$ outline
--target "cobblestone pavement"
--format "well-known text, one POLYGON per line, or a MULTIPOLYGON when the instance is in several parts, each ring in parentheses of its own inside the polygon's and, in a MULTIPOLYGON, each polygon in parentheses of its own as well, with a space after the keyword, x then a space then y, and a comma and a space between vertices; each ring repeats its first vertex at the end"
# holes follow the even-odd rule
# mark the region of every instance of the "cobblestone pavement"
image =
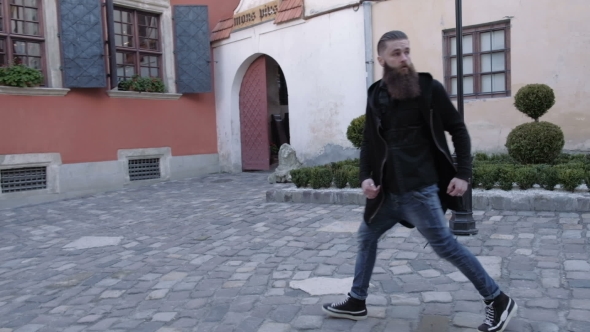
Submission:
MULTIPOLYGON (((237 175, 221 174, 199 179, 171 182, 43 205, 0 211, 0 332, 67 331, 259 331, 263 332, 314 331, 422 331, 453 332, 472 331, 483 319, 483 305, 473 287, 448 263, 440 261, 416 232, 397 226, 382 240, 369 299, 369 319, 359 322, 327 318, 321 311, 321 303, 343 299, 342 295, 312 295, 303 290, 291 288, 293 281, 313 282, 315 277, 344 279, 352 276, 355 253, 354 229, 359 225, 362 208, 355 206, 265 203, 266 174, 247 173, 237 175)), ((589 262, 590 214, 493 211, 477 212, 479 235, 461 239, 485 264, 506 292, 517 299, 521 309, 506 331, 528 332, 590 331, 590 267, 589 262)), ((320 286, 320 292, 336 284, 332 281, 320 286)))

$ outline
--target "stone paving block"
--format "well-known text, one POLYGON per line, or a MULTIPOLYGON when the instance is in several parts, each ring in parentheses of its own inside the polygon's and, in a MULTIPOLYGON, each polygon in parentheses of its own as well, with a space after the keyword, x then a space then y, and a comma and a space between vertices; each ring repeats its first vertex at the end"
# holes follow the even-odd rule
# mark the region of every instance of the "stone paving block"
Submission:
POLYGON ((156 300, 161 299, 165 297, 169 291, 168 289, 159 289, 154 291, 153 291, 145 298, 148 300, 156 300))
POLYGON ((448 292, 423 292, 422 295, 423 301, 426 303, 432 302, 447 303, 452 301, 453 300, 451 294, 448 292))
POLYGON ((258 332, 290 332, 292 327, 288 324, 277 323, 269 322, 265 322, 267 323, 263 323, 258 332))
POLYGON ((566 271, 581 271, 590 272, 590 265, 587 261, 577 260, 569 260, 564 262, 564 267, 566 271))
POLYGON ((159 313, 155 313, 152 317, 152 321, 157 322, 168 322, 174 319, 178 313, 174 312, 157 312, 159 313))
POLYGON ((324 321, 324 317, 320 316, 303 315, 296 318, 293 322, 292 327, 296 329, 303 330, 310 330, 322 328, 321 327, 324 321))
POLYGON ((483 322, 482 315, 468 312, 458 312, 454 317, 452 321, 454 326, 472 328, 476 329, 483 322))
POLYGON ((28 324, 26 325, 21 327, 15 330, 14 332, 34 332, 38 331, 44 327, 44 325, 38 324, 28 324))

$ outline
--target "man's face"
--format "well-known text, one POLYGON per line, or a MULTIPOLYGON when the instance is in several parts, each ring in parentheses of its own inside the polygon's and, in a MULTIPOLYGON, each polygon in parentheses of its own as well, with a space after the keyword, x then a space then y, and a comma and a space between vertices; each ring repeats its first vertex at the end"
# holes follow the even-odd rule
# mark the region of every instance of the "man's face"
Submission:
POLYGON ((410 44, 408 39, 404 39, 402 40, 395 40, 386 42, 386 48, 379 54, 378 59, 381 66, 385 66, 386 65, 402 74, 407 74, 410 72, 408 67, 412 65, 410 54, 410 44))

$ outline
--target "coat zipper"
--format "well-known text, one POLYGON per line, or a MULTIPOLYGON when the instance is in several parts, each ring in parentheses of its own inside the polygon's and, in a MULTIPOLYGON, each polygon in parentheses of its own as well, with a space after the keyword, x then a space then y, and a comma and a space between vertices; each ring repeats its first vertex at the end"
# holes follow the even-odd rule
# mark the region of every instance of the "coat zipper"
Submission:
POLYGON ((452 161, 452 160, 442 148, 440 147, 435 135, 433 127, 433 111, 434 110, 430 109, 430 127, 432 136, 435 143, 435 144, 441 153, 442 152, 451 164, 455 170, 456 172, 457 170, 457 169, 455 165, 452 161))
MULTIPOLYGON (((385 155, 382 161, 381 167, 380 180, 379 182, 381 186, 381 190, 383 190, 383 172, 388 153, 387 144, 383 137, 381 136, 380 131, 381 125, 379 125, 378 131, 378 135, 381 139, 383 142, 385 146, 385 155)), ((382 206, 385 198, 384 194, 383 193, 381 201, 379 205, 373 214, 370 218, 368 223, 371 223, 373 219, 382 206)))

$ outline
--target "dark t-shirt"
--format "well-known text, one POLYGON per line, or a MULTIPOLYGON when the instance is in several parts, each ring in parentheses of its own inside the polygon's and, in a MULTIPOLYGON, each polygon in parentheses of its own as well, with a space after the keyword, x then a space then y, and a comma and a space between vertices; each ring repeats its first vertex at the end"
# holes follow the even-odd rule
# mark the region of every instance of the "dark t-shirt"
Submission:
POLYGON ((394 100, 390 98, 386 89, 382 87, 379 98, 383 107, 382 122, 383 130, 382 134, 387 143, 388 151, 384 175, 384 186, 387 191, 400 194, 420 189, 437 183, 438 179, 434 158, 434 145, 429 127, 421 113, 421 104, 419 98, 408 100, 394 100))

